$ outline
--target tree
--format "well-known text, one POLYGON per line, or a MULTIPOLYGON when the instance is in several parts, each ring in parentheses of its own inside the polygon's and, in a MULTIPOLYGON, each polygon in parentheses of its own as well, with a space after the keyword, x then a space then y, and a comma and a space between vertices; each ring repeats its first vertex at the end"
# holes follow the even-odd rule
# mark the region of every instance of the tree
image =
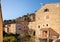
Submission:
POLYGON ((3 42, 16 42, 18 40, 13 36, 6 36, 3 38, 3 42))
POLYGON ((17 34, 11 34, 13 33, 8 34, 3 31, 4 36, 3 34, 4 38, 3 36, 3 42, 17 42, 18 38, 19 35, 17 34))

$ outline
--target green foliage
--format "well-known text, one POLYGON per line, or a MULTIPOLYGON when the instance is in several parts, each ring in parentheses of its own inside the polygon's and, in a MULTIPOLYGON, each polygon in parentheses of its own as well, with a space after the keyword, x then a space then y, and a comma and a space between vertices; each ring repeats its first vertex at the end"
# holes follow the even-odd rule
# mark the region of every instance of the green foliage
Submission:
POLYGON ((19 35, 17 34, 11 34, 13 33, 8 34, 3 31, 3 42, 17 42, 18 38, 19 35))
POLYGON ((35 40, 34 36, 29 35, 29 33, 22 32, 21 34, 20 32, 20 36, 19 39, 20 37, 20 42, 34 42, 34 38, 35 40))
POLYGON ((3 38, 3 42, 16 42, 18 40, 13 36, 6 36, 3 38))
POLYGON ((28 34, 25 34, 24 38, 29 39, 32 37, 28 34))

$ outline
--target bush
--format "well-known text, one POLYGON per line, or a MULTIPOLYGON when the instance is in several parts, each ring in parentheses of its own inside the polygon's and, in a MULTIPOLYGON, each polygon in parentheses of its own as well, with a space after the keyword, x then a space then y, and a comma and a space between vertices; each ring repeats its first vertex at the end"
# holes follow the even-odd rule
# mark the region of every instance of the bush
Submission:
POLYGON ((3 38, 3 42, 16 42, 18 40, 13 36, 6 36, 3 38))

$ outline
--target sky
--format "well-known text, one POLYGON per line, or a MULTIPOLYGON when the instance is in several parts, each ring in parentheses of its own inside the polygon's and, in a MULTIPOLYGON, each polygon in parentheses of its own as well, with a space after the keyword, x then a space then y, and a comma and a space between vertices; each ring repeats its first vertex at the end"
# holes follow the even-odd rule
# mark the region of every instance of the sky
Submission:
POLYGON ((22 16, 27 14, 28 13, 33 13, 37 10, 41 8, 41 3, 44 4, 50 3, 54 3, 57 2, 55 3, 60 2, 60 0, 1 0, 2 13, 3 19, 4 20, 15 19, 22 16))

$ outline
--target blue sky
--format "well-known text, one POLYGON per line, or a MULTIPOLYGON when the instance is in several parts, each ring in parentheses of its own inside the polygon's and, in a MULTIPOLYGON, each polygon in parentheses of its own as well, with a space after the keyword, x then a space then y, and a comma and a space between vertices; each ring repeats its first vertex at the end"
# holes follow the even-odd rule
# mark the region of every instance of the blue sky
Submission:
POLYGON ((60 0, 3 0, 1 1, 2 5, 2 8, 3 20, 15 19, 16 18, 24 15, 28 13, 33 13, 41 7, 41 4, 40 3, 46 4, 47 3, 51 3, 60 2, 60 0))

